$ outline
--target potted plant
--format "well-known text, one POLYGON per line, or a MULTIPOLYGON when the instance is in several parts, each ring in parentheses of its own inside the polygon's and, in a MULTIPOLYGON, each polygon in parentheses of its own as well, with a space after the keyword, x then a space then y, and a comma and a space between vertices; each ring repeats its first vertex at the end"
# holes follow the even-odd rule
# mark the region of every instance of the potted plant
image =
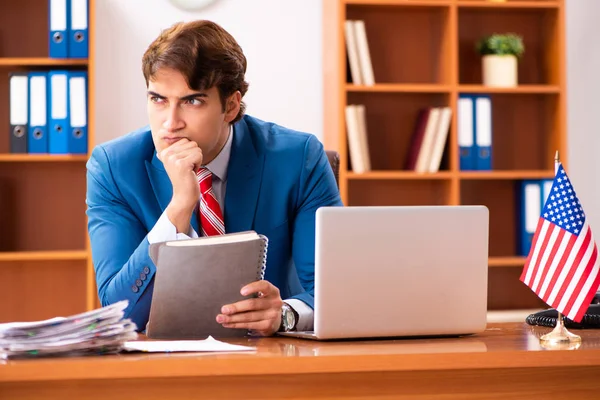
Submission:
POLYGON ((498 34, 496 33, 480 39, 476 46, 477 51, 482 57, 483 84, 487 86, 504 87, 512 87, 517 86, 518 82, 517 65, 524 52, 524 47, 522 37, 514 33, 498 34))

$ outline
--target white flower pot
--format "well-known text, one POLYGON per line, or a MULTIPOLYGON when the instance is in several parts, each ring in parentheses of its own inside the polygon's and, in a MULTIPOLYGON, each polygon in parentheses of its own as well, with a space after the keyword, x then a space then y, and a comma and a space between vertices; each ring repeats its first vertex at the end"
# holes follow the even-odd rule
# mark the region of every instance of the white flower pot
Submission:
POLYGON ((487 86, 500 87, 514 87, 518 85, 517 66, 517 57, 513 55, 484 55, 482 58, 483 84, 487 86))

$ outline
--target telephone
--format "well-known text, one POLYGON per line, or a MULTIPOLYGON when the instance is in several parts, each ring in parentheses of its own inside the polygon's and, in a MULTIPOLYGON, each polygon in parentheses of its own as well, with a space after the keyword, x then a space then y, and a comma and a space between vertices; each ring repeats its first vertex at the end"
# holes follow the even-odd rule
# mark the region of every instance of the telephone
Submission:
MULTIPOLYGON (((600 295, 598 292, 592 300, 582 320, 578 323, 564 316, 563 317, 563 321, 566 328, 577 329, 600 329, 600 295)), ((546 309, 530 315, 526 319, 526 324, 533 325, 551 327, 555 327, 558 313, 555 309, 546 309)))

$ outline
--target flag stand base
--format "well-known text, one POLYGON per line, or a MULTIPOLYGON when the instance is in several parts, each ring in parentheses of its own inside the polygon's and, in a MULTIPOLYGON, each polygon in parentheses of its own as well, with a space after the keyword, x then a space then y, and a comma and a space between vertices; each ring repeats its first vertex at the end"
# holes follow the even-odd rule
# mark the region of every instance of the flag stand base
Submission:
POLYGON ((558 313, 557 323, 554 329, 540 338, 540 345, 546 349, 552 349, 563 350, 567 349, 572 350, 579 348, 581 345, 581 337, 568 331, 564 325, 563 317, 561 313, 558 313))

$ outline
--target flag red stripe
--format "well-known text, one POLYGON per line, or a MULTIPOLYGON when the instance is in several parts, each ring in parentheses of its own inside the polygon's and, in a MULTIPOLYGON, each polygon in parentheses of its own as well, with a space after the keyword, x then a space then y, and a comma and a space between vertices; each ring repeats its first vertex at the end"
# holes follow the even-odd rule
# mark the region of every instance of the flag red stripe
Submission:
MULTIPOLYGON (((545 268, 539 272, 540 278, 536 285, 532 288, 539 297, 541 292, 544 285, 545 279, 551 269, 551 267, 555 258, 556 254, 563 243, 565 231, 561 229, 553 228, 548 237, 557 232, 556 238, 550 251, 545 268)), ((553 273, 556 277, 556 268, 553 273)))
MULTIPOLYGON (((525 282, 528 271, 532 268, 530 264, 533 257, 535 253, 532 251, 530 251, 527 257, 525 265, 520 278, 521 281, 527 283, 529 282, 525 282)), ((543 226, 544 219, 540 218, 537 225, 536 230, 533 237, 532 244, 532 248, 536 244, 541 231, 543 226)), ((531 276, 535 276, 534 275, 533 270, 531 276)))
MULTIPOLYGON (((591 256, 585 265, 586 266, 581 265, 581 260, 575 264, 578 267, 571 269, 574 271, 578 269, 583 268, 583 272, 579 278, 576 285, 574 290, 570 293, 566 293, 562 296, 570 296, 568 301, 564 309, 566 315, 570 314, 574 304, 578 296, 582 293, 585 283, 590 275, 595 264, 596 258, 596 249, 591 248, 592 252, 591 256)), ((580 252, 582 259, 586 251, 590 250, 589 242, 591 241, 591 231, 588 229, 586 236, 586 241, 589 235, 588 245, 580 252)))
POLYGON ((553 281, 552 285, 548 285, 548 290, 549 290, 547 298, 549 303, 553 303, 555 298, 558 294, 560 288, 566 279, 569 268, 564 268, 565 265, 573 266, 577 255, 581 249, 586 237, 587 229, 585 225, 580 236, 574 235, 571 236, 575 239, 565 250, 566 257, 561 260, 557 267, 558 273, 553 281))
MULTIPOLYGON (((583 301, 582 305, 579 309, 576 315, 573 320, 580 323, 582 319, 588 308, 589 303, 590 304, 593 297, 596 293, 596 290, 593 289, 596 288, 600 285, 600 272, 597 273, 593 283, 590 288, 583 301)), ((598 261, 598 257, 597 250, 595 247, 594 252, 594 266, 598 261)))
MULTIPOLYGON (((584 256, 589 247, 591 237, 591 233, 589 229, 586 229, 585 237, 581 245, 577 251, 576 255, 572 263, 564 280, 558 290, 558 294, 552 302, 551 306, 557 308, 558 308, 564 296, 573 296, 573 292, 569 293, 568 294, 567 289, 573 278, 577 270, 582 267, 581 263, 584 256)), ((565 265, 560 265, 561 269, 565 267, 565 265)))
MULTIPOLYGON (((541 245, 537 254, 537 258, 535 262, 531 276, 529 280, 528 286, 532 287, 535 281, 536 276, 540 273, 540 268, 545 268, 541 264, 544 257, 545 252, 553 232, 553 226, 548 222, 544 220, 543 224, 548 224, 547 228, 544 233, 541 233, 537 241, 541 240, 541 245)), ((537 242, 532 242, 532 246, 536 245, 537 242)))
MULTIPOLYGON (((547 245, 550 239, 550 235, 548 231, 552 229, 549 225, 547 230, 542 235, 541 231, 545 224, 550 225, 547 221, 540 217, 540 221, 538 223, 539 230, 538 237, 531 242, 531 247, 536 246, 539 240, 542 240, 542 244, 539 251, 537 253, 537 259, 533 260, 534 264, 531 271, 531 276, 530 274, 529 279, 526 283, 531 288, 540 267, 541 262, 547 245)), ((538 229, 535 230, 538 232, 538 229)))
MULTIPOLYGON (((584 282, 594 264, 590 264, 591 257, 593 254, 593 249, 591 245, 592 235, 590 230, 586 229, 584 241, 578 250, 576 258, 574 259, 568 275, 560 290, 562 297, 568 299, 567 303, 574 301, 579 293, 575 294, 572 290, 571 293, 567 292, 569 284, 574 281, 575 275, 580 271, 579 280, 575 287, 579 286, 579 281, 580 283, 582 278, 584 282), (585 262, 586 253, 591 251, 592 252, 589 258, 585 262)), ((572 289, 573 285, 571 285, 572 289)))
POLYGON ((560 259, 556 266, 556 268, 548 284, 541 287, 546 289, 540 291, 540 296, 547 304, 554 288, 559 277, 563 267, 566 263, 571 252, 577 241, 577 237, 569 234, 568 238, 563 240, 568 240, 567 245, 564 250, 560 259))

